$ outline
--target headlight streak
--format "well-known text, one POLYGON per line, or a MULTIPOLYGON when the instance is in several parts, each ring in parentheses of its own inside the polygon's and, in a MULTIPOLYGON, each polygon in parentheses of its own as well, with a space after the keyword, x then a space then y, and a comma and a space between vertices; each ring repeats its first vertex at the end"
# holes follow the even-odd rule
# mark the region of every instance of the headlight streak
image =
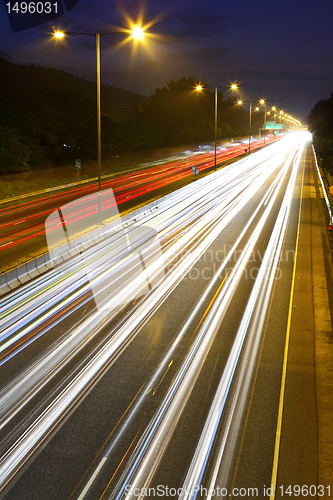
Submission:
MULTIPOLYGON (((12 344, 4 354, 0 358, 0 366, 7 362, 33 342, 45 334, 45 328, 53 328, 62 323, 62 321, 72 315, 76 311, 83 307, 87 303, 92 300, 92 295, 90 291, 84 295, 81 295, 77 301, 74 304, 70 303, 68 307, 59 311, 58 314, 52 317, 41 326, 27 335, 16 343, 12 344)), ((91 313, 84 311, 84 315, 78 322, 82 321, 91 313)), ((62 341, 62 337, 61 336, 55 342, 56 344, 62 341)), ((1 411, 0 413, 0 431, 1 429, 1 411)), ((53 349, 53 344, 52 344, 49 349, 53 349)), ((2 392, 0 389, 0 399, 2 392)), ((67 336, 67 332, 63 335, 67 336)))
MULTIPOLYGON (((105 364, 110 362, 112 355, 119 350, 131 333, 144 319, 147 314, 164 296, 173 284, 177 283, 198 259, 220 232, 244 206, 246 202, 255 192, 254 185, 258 189, 276 167, 278 163, 278 158, 276 164, 272 166, 270 171, 260 169, 260 175, 256 182, 246 189, 244 185, 241 203, 228 213, 216 227, 197 248, 196 251, 186 257, 165 280, 146 300, 143 307, 136 311, 129 320, 91 361, 53 402, 22 435, 20 439, 11 447, 3 458, 0 471, 0 480, 2 485, 6 484, 12 475, 27 459, 39 443, 45 439, 55 424, 70 407, 79 396, 89 385, 97 374, 105 364)), ((192 228, 188 233, 190 233, 188 240, 193 236, 198 238, 198 229, 202 230, 212 217, 217 217, 219 208, 215 206, 211 214, 202 220, 200 227, 192 228)), ((77 330, 76 334, 81 334, 82 338, 86 336, 86 331, 96 328, 101 319, 94 316, 77 330)), ((176 248, 181 249, 186 240, 187 233, 177 240, 176 248)), ((42 361, 47 371, 47 363, 52 361, 51 357, 42 361)), ((170 258, 172 254, 171 249, 167 251, 170 258)), ((58 350, 59 360, 63 355, 58 350)), ((36 365, 34 369, 38 371, 39 367, 36 365)), ((154 263, 156 270, 159 264, 154 263)), ((140 276, 137 281, 140 285, 140 276)), ((105 318, 108 316, 106 311, 105 318)), ((54 351, 53 356, 57 355, 54 351)))
MULTIPOLYGON (((4 413, 6 407, 10 409, 9 413, 3 415, 0 421, 0 428, 6 425, 11 418, 31 399, 40 388, 44 386, 47 380, 58 371, 56 365, 57 361, 65 363, 65 357, 69 355, 73 355, 77 344, 79 349, 82 348, 88 337, 84 336, 75 340, 70 336, 70 343, 65 341, 63 348, 56 346, 58 350, 62 350, 62 356, 58 353, 56 357, 54 352, 49 353, 49 362, 45 363, 42 358, 27 370, 23 373, 19 379, 14 381, 7 389, 1 401, 1 407, 4 413), (34 378, 34 372, 38 364, 40 368, 38 380, 34 378), (20 406, 13 406, 15 402, 14 397, 20 402, 20 406), (26 396, 23 396, 20 390, 21 386, 26 392, 26 396), (43 372, 43 367, 47 367, 47 372, 43 372), (31 392, 27 392, 30 386, 31 388, 31 392), (51 370, 57 370, 53 373, 51 370)), ((199 241, 203 241, 206 236, 205 234, 200 236, 199 241)), ((93 336, 90 332, 88 340, 93 336)), ((98 328, 96 328, 96 332, 98 332, 98 328)))
MULTIPOLYGON (((116 198, 118 204, 122 203, 128 200, 152 191, 176 180, 182 179, 191 175, 189 168, 192 164, 198 165, 197 159, 183 160, 177 163, 169 162, 169 169, 163 169, 161 177, 159 171, 150 169, 149 172, 143 172, 144 180, 138 188, 129 190, 125 186, 126 192, 122 194, 121 191, 124 191, 124 187, 116 188, 116 192, 120 191, 116 198), (163 176, 164 170, 168 172, 163 176), (155 180, 160 177, 159 181, 155 180)), ((8 242, 5 248, 24 242, 44 233, 44 222, 36 223, 35 221, 33 224, 24 228, 24 232, 33 229, 33 233, 15 241, 8 242), (43 228, 42 231, 37 232, 37 228, 43 228)), ((225 161, 243 153, 245 148, 240 148, 234 147, 232 151, 218 154, 218 162, 225 161)), ((31 221, 42 216, 46 216, 50 213, 49 209, 43 212, 40 208, 37 214, 30 215, 25 213, 25 221, 31 221)), ((209 156, 212 156, 212 152, 207 154, 208 163, 200 163, 199 166, 201 172, 213 166, 214 164, 213 159, 209 160, 209 156)), ((77 196, 79 193, 96 192, 95 185, 81 188, 75 190, 77 196)), ((107 188, 110 183, 115 184, 120 182, 124 182, 124 178, 117 179, 103 182, 103 187, 107 188)), ((60 199, 69 199, 76 194, 66 192, 60 196, 60 199)), ((36 202, 31 205, 31 201, 30 204, 25 203, 22 207, 16 207, 15 212, 25 207, 36 205, 36 202)), ((252 148, 255 149, 261 146, 259 140, 252 148)), ((38 206, 41 207, 45 201, 45 200, 38 201, 38 206)), ((11 232, 3 237, 11 237, 11 232)), ((0 227, 6 227, 5 223, 0 227)), ((12 212, 8 210, 7 215, 12 212)), ((12 227, 12 221, 9 225, 12 227)))
MULTIPOLYGON (((240 427, 240 420, 244 411, 250 385, 252 376, 255 366, 256 358, 260 345, 260 337, 264 326, 265 318, 265 313, 268 309, 274 280, 275 272, 277 268, 280 252, 284 239, 292 204, 292 195, 295 188, 295 180, 304 144, 303 143, 296 155, 291 180, 288 185, 283 202, 284 209, 282 205, 279 215, 280 221, 276 224, 275 239, 278 239, 276 251, 271 252, 272 259, 270 263, 272 270, 266 272, 264 287, 260 292, 260 302, 256 307, 255 315, 251 325, 250 332, 246 335, 249 337, 246 343, 244 357, 246 361, 241 365, 239 374, 237 378, 235 387, 233 391, 232 407, 227 419, 226 428, 230 428, 230 432, 225 434, 219 452, 217 463, 223 461, 220 472, 225 477, 229 475, 231 457, 223 456, 226 444, 225 441, 227 439, 231 446, 235 443, 237 434, 240 427), (232 414, 235 416, 232 420, 232 414), (280 234, 278 232, 280 226, 280 234)), ((216 479, 216 472, 218 468, 217 464, 213 473, 212 484, 216 479)))
POLYGON ((127 426, 135 414, 146 399, 151 390, 154 388, 160 375, 171 360, 177 347, 190 325, 193 321, 210 293, 217 280, 221 278, 221 274, 224 269, 233 255, 239 244, 254 220, 262 206, 266 204, 267 198, 276 187, 284 173, 281 169, 268 191, 263 197, 254 212, 245 225, 241 233, 216 272, 188 318, 164 357, 160 362, 157 368, 148 382, 140 391, 134 404, 131 408, 129 412, 119 426, 115 435, 112 432, 112 438, 105 448, 102 449, 99 456, 104 457, 98 461, 96 456, 96 462, 97 466, 92 469, 80 487, 81 494, 77 493, 78 500, 82 499, 91 487, 95 478, 107 461, 121 436, 125 431, 127 426))
POLYGON ((147 488, 158 466, 160 460, 166 448, 205 360, 214 339, 235 291, 241 279, 244 270, 263 227, 271 211, 278 193, 291 162, 290 158, 283 168, 283 174, 268 205, 248 240, 239 258, 227 279, 224 286, 220 291, 206 318, 188 355, 178 372, 168 392, 151 422, 134 450, 130 463, 112 494, 109 498, 114 498, 117 493, 116 500, 124 498, 143 498, 143 495, 124 494, 126 486, 129 485, 137 491, 143 491, 147 488))
MULTIPOLYGON (((46 439, 53 427, 80 395, 83 390, 87 388, 97 374, 105 364, 109 362, 113 352, 115 354, 122 346, 126 337, 143 321, 144 321, 148 311, 161 301, 165 292, 164 288, 159 287, 146 299, 145 307, 138 309, 116 334, 90 362, 62 392, 35 420, 22 434, 7 452, 2 456, 0 464, 0 492, 10 480, 14 473, 18 471, 33 452, 36 446, 46 439)), ((174 284, 175 286, 183 278, 184 272, 184 268, 190 270, 197 257, 189 254, 172 274, 166 277, 164 284, 166 290, 170 290, 174 284)))
MULTIPOLYGON (((53 314, 57 314, 57 312, 68 305, 71 301, 75 301, 81 293, 86 293, 91 287, 87 284, 80 289, 78 289, 86 280, 85 276, 77 278, 78 276, 77 272, 70 270, 69 274, 56 282, 55 281, 53 289, 49 284, 49 299, 35 297, 32 302, 26 304, 32 310, 26 314, 24 307, 21 314, 23 318, 20 320, 15 317, 16 320, 14 326, 10 323, 6 330, 5 323, 1 322, 3 329, 1 335, 1 340, 11 335, 11 338, 0 347, 0 352, 19 339, 23 336, 28 334, 31 329, 37 328, 53 314), (72 296, 70 296, 61 303, 61 299, 67 296, 69 291, 73 291, 72 296), (21 325, 28 325, 21 331, 15 335, 15 331, 18 331, 21 325), (28 324, 29 319, 37 318, 30 324, 28 324), (59 304, 50 309, 55 302, 59 304)), ((198 195, 193 192, 192 196, 179 205, 175 212, 181 213, 185 206, 185 204, 189 205, 198 195)), ((245 181, 250 182, 258 173, 250 171, 250 178, 239 176, 241 181, 246 186, 245 181)), ((232 184, 233 189, 225 201, 225 206, 234 197, 236 197, 235 185, 232 184)), ((208 197, 212 197, 209 184, 205 190, 201 189, 202 197, 206 192, 208 197)), ((169 209, 163 216, 164 218, 169 217, 169 209)), ((8 321, 13 317, 14 311, 12 313, 7 320, 8 321)), ((243 188, 240 182, 238 192, 243 188)), ((82 267, 81 261, 78 261, 78 265, 82 267)), ((179 224, 176 218, 174 224, 179 224)), ((186 211, 182 216, 186 216, 186 211)), ((163 238, 162 232, 160 237, 163 238)), ((102 275, 99 279, 103 279, 102 275)), ((232 172, 229 172, 229 177, 232 172)), ((157 223, 157 230, 159 228, 157 223)))
MULTIPOLYGON (((304 141, 297 152, 292 171, 280 210, 258 274, 226 365, 208 415, 198 444, 186 477, 179 500, 194 500, 197 496, 196 486, 201 484, 205 470, 216 435, 243 345, 247 336, 245 351, 237 380, 237 386, 233 391, 231 407, 228 413, 222 440, 219 446, 218 453, 209 487, 207 500, 211 499, 216 484, 216 480, 221 464, 227 440, 232 427, 233 435, 237 436, 241 418, 240 413, 244 410, 247 393, 250 384, 270 299, 281 250, 284 239, 292 203, 292 197, 299 164, 304 146, 304 141), (238 402, 238 411, 237 418, 235 418, 235 409, 238 402)), ((226 469, 231 462, 231 456, 226 459, 226 469)))
MULTIPOLYGON (((36 282, 33 287, 29 284, 25 285, 24 289, 28 291, 25 295, 20 289, 10 294, 9 298, 5 297, 3 300, 0 310, 0 319, 2 318, 10 312, 15 312, 17 307, 21 307, 31 294, 31 288, 35 288, 36 292, 40 287, 39 283, 42 282, 43 290, 44 291, 46 287, 45 284, 45 276, 38 278, 37 284, 36 282), (26 299, 24 298, 26 295, 26 299)), ((230 176, 230 170, 227 166, 222 172, 222 178, 227 177, 223 184, 227 185, 230 176), (226 174, 229 174, 228 178, 226 174)), ((185 199, 184 203, 184 207, 187 204, 189 207, 190 205, 185 199)), ((56 271, 52 271, 51 278, 56 274, 56 271)), ((49 287, 50 288, 54 286, 54 284, 51 279, 51 283, 49 287)), ((195 193, 191 194, 192 198, 195 199, 195 193)), ((240 167, 242 160, 239 163, 238 167, 240 167)), ((180 209, 175 208, 179 213, 180 209)), ((65 269, 68 268, 65 264, 65 269)), ((207 192, 207 187, 205 191, 207 192)))
MULTIPOLYGON (((12 406, 13 401, 13 397, 23 399, 22 393, 19 389, 21 386, 27 393, 29 388, 34 385, 38 386, 39 382, 34 376, 35 368, 31 368, 25 377, 20 377, 20 381, 11 386, 10 390, 3 391, 1 401, 1 407, 3 411, 8 407, 12 406)), ((45 376, 45 371, 46 367, 51 371, 55 365, 59 361, 59 357, 58 353, 61 351, 64 357, 67 355, 64 350, 65 346, 67 346, 67 354, 69 351, 69 345, 73 352, 73 343, 72 332, 69 343, 65 341, 62 347, 57 345, 55 351, 49 354, 50 359, 48 363, 42 362, 39 363, 39 377, 45 376)), ((183 250, 185 244, 184 239, 179 243, 179 247, 183 250)), ((79 335, 77 340, 78 344, 82 342, 82 336, 79 335)), ((242 194, 242 198, 246 201, 246 192, 242 194)), ((191 242, 191 236, 187 238, 187 242, 191 242)), ((219 218, 220 214, 217 213, 216 217, 219 218)), ((173 251, 171 247, 171 256, 173 251)), ((88 325, 90 320, 88 318, 88 325)), ((241 206, 237 208, 241 209, 241 206)))
MULTIPOLYGON (((46 373, 50 373, 61 359, 67 357, 69 352, 74 352, 75 345, 82 347, 82 342, 87 336, 86 331, 95 327, 100 319, 100 313, 91 317, 71 334, 69 338, 64 340, 61 345, 56 345, 55 349, 29 369, 26 374, 8 388, 2 392, 0 402, 2 411, 9 407, 14 406, 14 401, 22 400, 22 404, 26 404, 27 400, 23 396, 22 391, 29 395, 30 400, 31 394, 27 391, 34 386, 39 388, 40 381, 46 377, 46 373)), ((206 245, 210 244, 233 217, 247 202, 249 197, 256 191, 252 189, 257 185, 252 183, 251 187, 243 191, 237 204, 235 202, 225 219, 220 220, 218 229, 211 233, 206 240, 206 245)), ((167 261, 175 255, 175 250, 183 251, 187 244, 192 242, 193 237, 197 237, 199 233, 197 225, 187 233, 165 252, 163 258, 167 261)), ((213 211, 206 214, 206 219, 200 222, 201 229, 207 229, 214 218, 214 212, 217 220, 221 219, 221 215, 219 211, 219 207, 215 207, 213 211)), ((135 289, 135 285, 132 281, 126 288, 129 295, 133 294, 133 286, 135 289)), ((145 273, 136 278, 141 286, 145 281, 145 273)), ((0 428, 8 422, 8 419, 3 417, 0 428)), ((196 256, 194 262, 199 258, 201 254, 192 253, 196 256)), ((257 181, 259 188, 264 179, 257 181)), ((107 315, 108 304, 105 305, 105 314, 107 315)), ((265 179, 269 174, 266 168, 265 179)), ((202 247, 201 253, 207 247, 202 247)), ((123 294, 127 293, 123 289, 123 294)), ((16 412, 20 410, 17 407, 16 412)))

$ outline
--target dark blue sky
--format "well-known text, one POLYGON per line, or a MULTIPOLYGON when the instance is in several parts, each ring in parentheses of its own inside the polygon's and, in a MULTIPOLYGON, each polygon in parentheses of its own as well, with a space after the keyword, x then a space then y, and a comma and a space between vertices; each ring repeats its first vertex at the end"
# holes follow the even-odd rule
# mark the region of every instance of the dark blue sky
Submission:
POLYGON ((303 119, 319 99, 329 97, 333 91, 333 2, 326 0, 311 2, 307 0, 263 0, 251 1, 175 0, 170 2, 159 0, 148 0, 144 2, 126 0, 118 2, 111 0, 81 0, 73 10, 51 23, 13 34, 6 13, 4 3, 0 3, 0 55, 14 62, 28 64, 32 63, 63 69, 94 81, 96 60, 94 38, 74 36, 64 41, 55 41, 50 35, 53 24, 69 31, 105 32, 117 27, 126 27, 126 15, 136 22, 142 11, 145 24, 155 19, 155 23, 146 31, 159 36, 146 38, 146 43, 136 47, 130 42, 122 46, 115 47, 122 38, 117 36, 102 37, 102 82, 148 95, 158 87, 164 86, 168 80, 191 75, 208 82, 212 86, 224 85, 235 80, 239 82, 245 98, 252 99, 264 96, 272 103, 279 105, 298 118, 303 119))

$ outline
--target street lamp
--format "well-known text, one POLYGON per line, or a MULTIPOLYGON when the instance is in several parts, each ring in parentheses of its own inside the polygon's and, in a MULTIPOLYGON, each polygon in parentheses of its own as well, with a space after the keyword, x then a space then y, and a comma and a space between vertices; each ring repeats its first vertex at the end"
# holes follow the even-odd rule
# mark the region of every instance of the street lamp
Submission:
MULTIPOLYGON (((228 87, 232 90, 237 90, 237 84, 233 84, 229 86, 209 87, 205 87, 206 89, 209 88, 214 88, 215 90, 215 104, 214 109, 215 109, 214 130, 214 134, 215 138, 214 142, 215 156, 215 168, 216 170, 217 160, 217 118, 218 94, 217 92, 218 88, 223 87, 228 87)), ((196 90, 199 91, 203 90, 203 86, 199 84, 199 85, 196 86, 196 90)))
POLYGON ((264 146, 265 144, 265 138, 266 122, 266 101, 263 99, 262 99, 259 101, 261 105, 264 105, 264 128, 263 126, 264 130, 264 146))
POLYGON ((251 129, 252 111, 252 101, 246 101, 240 100, 236 103, 239 105, 241 105, 245 102, 249 103, 249 156, 251 152, 250 146, 251 148, 251 129))
MULTIPOLYGON (((270 111, 267 111, 266 104, 267 104, 265 100, 266 99, 261 99, 259 102, 264 105, 265 112, 264 115, 264 130, 266 130, 266 116, 270 115, 272 110, 273 111, 276 111, 276 106, 272 106, 270 111)), ((264 145, 265 143, 265 134, 264 136, 264 145)), ((274 119, 276 116, 276 114, 274 114, 274 119)))
POLYGON ((96 51, 97 73, 97 134, 98 178, 98 187, 99 191, 98 200, 98 205, 99 223, 101 224, 101 176, 101 79, 100 56, 100 37, 103 36, 130 33, 132 37, 138 40, 142 39, 144 35, 144 30, 139 25, 135 25, 131 30, 127 30, 102 33, 85 33, 64 31, 66 32, 58 31, 54 31, 54 36, 59 39, 63 38, 66 35, 81 35, 94 36, 96 40, 96 51))

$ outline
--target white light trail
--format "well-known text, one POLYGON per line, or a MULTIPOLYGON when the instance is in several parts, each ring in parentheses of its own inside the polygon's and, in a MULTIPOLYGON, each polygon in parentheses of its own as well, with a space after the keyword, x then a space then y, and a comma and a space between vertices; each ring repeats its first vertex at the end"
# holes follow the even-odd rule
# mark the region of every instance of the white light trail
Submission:
MULTIPOLYGON (((227 279, 225 285, 220 291, 199 332, 196 340, 183 364, 179 370, 167 394, 161 404, 157 413, 145 433, 140 440, 134 452, 126 473, 121 481, 121 486, 116 487, 117 495, 117 500, 124 498, 128 499, 143 498, 144 495, 134 495, 133 491, 143 491, 148 487, 175 428, 198 376, 221 323, 241 278, 256 243, 271 211, 292 160, 292 154, 284 166, 279 180, 272 195, 269 203, 247 242, 245 247, 227 279), (131 485, 132 492, 126 493, 126 485, 131 485)), ((224 389, 222 401, 226 398, 225 394, 230 385, 230 379, 233 375, 240 351, 238 344, 236 339, 230 356, 232 360, 226 370, 229 376, 224 379, 224 389)), ((183 491, 191 491, 192 483, 185 483, 183 491)), ((252 311, 256 300, 252 299, 247 307, 252 311)), ((207 454, 200 451, 200 457, 205 461, 207 454)), ((242 342, 246 333, 242 332, 241 338, 242 342)), ((196 474, 201 469, 196 469, 196 474)), ((206 445, 208 440, 204 439, 206 445)), ((116 496, 114 491, 112 497, 116 496)))
MULTIPOLYGON (((194 500, 197 495, 197 486, 200 485, 215 438, 226 400, 245 339, 248 335, 246 354, 242 360, 242 367, 244 367, 238 380, 237 390, 233 394, 233 401, 232 410, 228 413, 226 429, 224 433, 222 442, 219 447, 218 457, 215 463, 211 481, 208 489, 209 493, 206 500, 210 500, 216 484, 216 480, 221 464, 230 428, 234 421, 235 404, 241 391, 243 396, 243 410, 244 402, 250 382, 255 360, 268 307, 282 246, 284 239, 292 203, 292 198, 296 176, 304 146, 304 142, 298 151, 282 204, 268 245, 257 277, 230 354, 202 433, 194 456, 182 489, 184 493, 180 496, 180 500, 194 500), (247 364, 250 357, 253 363, 247 364)), ((240 417, 236 421, 240 425, 240 417)))
MULTIPOLYGON (((161 266, 186 252, 184 258, 176 264, 158 287, 151 292, 123 325, 76 375, 53 401, 24 431, 2 457, 0 463, 0 483, 2 488, 43 441, 68 410, 89 386, 97 375, 113 358, 135 333, 140 325, 155 308, 161 304, 221 232, 246 205, 280 164, 286 153, 290 153, 297 142, 296 137, 274 145, 220 171, 212 180, 207 176, 207 183, 156 215, 144 218, 142 223, 149 224, 157 230, 161 242, 165 242, 164 246, 163 263, 160 258, 150 263, 146 269, 109 301, 105 303, 104 308, 86 319, 30 367, 16 380, 1 391, 2 426, 6 425, 12 416, 18 412, 45 383, 103 327, 119 305, 137 295, 137 290, 146 285, 146 277, 157 274, 161 266)), ((17 300, 13 308, 7 300, 3 306, 4 343, 22 338, 20 328, 24 324, 24 318, 30 320, 22 331, 28 333, 78 298, 87 287, 76 288, 75 271, 68 266, 61 266, 59 272, 51 271, 49 279, 37 280, 37 293, 29 300, 34 288, 31 284, 18 293, 22 304, 17 300), (57 294, 51 287, 56 286, 57 294)), ((238 281, 248 258, 249 252, 231 274, 217 302, 226 307, 235 289, 230 283, 231 275, 238 281)), ((211 341, 215 334, 221 318, 217 313, 215 318, 209 316, 211 325, 205 327, 211 332, 202 334, 206 344, 197 360, 198 366, 203 362, 211 341)), ((95 280, 104 281, 131 260, 131 255, 107 269, 97 267, 95 280)), ((274 197, 270 189, 266 194, 267 213, 274 197)), ((105 240, 97 246, 98 251, 107 251, 105 240)), ((282 173, 275 184, 277 190, 283 177, 282 173)), ((191 368, 189 382, 191 386, 194 374, 191 368)), ((257 236, 256 232, 249 240, 252 245, 257 236)), ((74 259, 75 265, 80 266, 80 261, 74 259)), ((92 259, 99 256, 91 252, 92 259)))

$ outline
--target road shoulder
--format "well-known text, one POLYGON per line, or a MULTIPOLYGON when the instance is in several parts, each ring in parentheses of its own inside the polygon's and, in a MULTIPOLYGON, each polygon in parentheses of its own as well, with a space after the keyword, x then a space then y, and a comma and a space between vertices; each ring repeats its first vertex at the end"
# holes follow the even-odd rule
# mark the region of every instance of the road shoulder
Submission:
POLYGON ((316 393, 318 420, 318 483, 333 488, 333 437, 332 426, 333 404, 333 348, 332 315, 330 308, 330 300, 332 296, 333 268, 326 224, 321 201, 322 196, 312 154, 311 174, 310 181, 317 191, 312 191, 311 205, 312 209, 312 222, 311 226, 312 236, 312 264, 313 298, 315 341, 315 359, 316 393))
POLYGON ((333 440, 332 425, 333 403, 333 340, 330 301, 333 289, 333 267, 322 201, 322 195, 311 147, 307 147, 304 157, 304 179, 299 234, 299 242, 295 278, 285 389, 276 494, 278 499, 286 495, 286 490, 290 484, 292 491, 299 486, 324 486, 323 495, 318 494, 318 498, 329 498, 328 485, 333 489, 333 440))

